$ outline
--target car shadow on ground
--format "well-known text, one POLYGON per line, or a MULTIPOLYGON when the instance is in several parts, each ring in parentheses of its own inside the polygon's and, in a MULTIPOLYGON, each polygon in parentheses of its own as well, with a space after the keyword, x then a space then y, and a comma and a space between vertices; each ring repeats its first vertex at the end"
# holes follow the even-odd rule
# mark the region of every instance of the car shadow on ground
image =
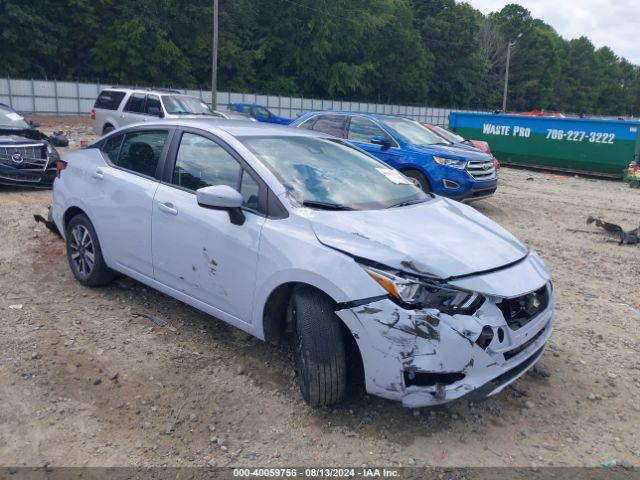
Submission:
POLYGON ((161 315, 176 319, 189 318, 188 322, 181 323, 182 341, 194 342, 193 348, 206 349, 207 342, 215 342, 218 349, 223 354, 234 355, 233 371, 242 368, 258 387, 265 390, 265 394, 275 391, 282 393, 293 408, 299 409, 317 420, 320 424, 330 424, 332 430, 339 430, 350 436, 366 439, 387 439, 401 445, 412 444, 416 438, 450 431, 459 427, 461 431, 469 430, 469 424, 476 425, 471 431, 480 431, 486 427, 507 427, 507 418, 513 423, 524 411, 529 389, 548 384, 547 380, 535 374, 528 374, 522 379, 493 398, 477 402, 462 401, 440 406, 413 410, 402 407, 400 403, 367 395, 361 381, 349 383, 346 399, 340 404, 332 407, 317 409, 310 408, 303 401, 297 387, 297 381, 293 375, 293 356, 288 344, 276 345, 264 342, 225 323, 126 277, 120 277, 113 286, 107 288, 114 297, 133 291, 143 293, 133 299, 132 310, 142 311, 146 305, 170 305, 161 315))

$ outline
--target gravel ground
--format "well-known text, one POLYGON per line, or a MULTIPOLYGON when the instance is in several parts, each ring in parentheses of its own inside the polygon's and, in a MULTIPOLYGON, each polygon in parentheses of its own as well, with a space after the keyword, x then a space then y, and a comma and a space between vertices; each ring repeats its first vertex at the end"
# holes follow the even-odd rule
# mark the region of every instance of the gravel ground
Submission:
MULTIPOLYGON (((0 187, 0 293, 0 465, 119 466, 241 465, 246 466, 328 465, 541 466, 596 466, 609 459, 636 464, 640 461, 640 347, 639 246, 620 246, 584 222, 589 214, 635 229, 640 219, 640 192, 620 183, 503 169, 497 195, 474 205, 540 253, 552 270, 558 299, 557 326, 538 370, 526 375, 501 394, 481 402, 460 402, 432 409, 408 410, 395 403, 353 392, 347 402, 333 409, 314 410, 306 406, 298 393, 288 349, 264 343, 130 279, 121 278, 107 288, 82 288, 69 273, 62 241, 32 220, 32 213, 46 214, 52 192, 0 187)), ((74 148, 92 138, 87 119, 40 119, 43 131, 66 130, 74 148)))

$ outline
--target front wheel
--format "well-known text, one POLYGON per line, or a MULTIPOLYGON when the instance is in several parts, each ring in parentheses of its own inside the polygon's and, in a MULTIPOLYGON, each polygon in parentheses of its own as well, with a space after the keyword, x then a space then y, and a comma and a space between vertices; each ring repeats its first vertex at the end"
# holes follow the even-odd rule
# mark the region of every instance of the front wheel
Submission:
POLYGON ((95 231, 90 221, 86 215, 82 214, 78 214, 71 219, 66 229, 66 246, 68 261, 73 274, 78 281, 83 285, 93 287, 104 285, 110 282, 114 277, 114 272, 105 264, 99 242, 95 231))
POLYGON ((429 182, 425 175, 421 172, 415 169, 411 169, 402 172, 413 184, 419 188, 424 192, 427 193, 431 192, 431 187, 429 182))
POLYGON ((288 315, 295 327, 294 340, 294 351, 297 375, 301 392, 305 401, 313 407, 320 407, 338 403, 344 398, 347 378, 344 341, 339 320, 335 314, 335 307, 332 301, 322 293, 314 289, 305 287, 297 290, 291 298, 288 315))

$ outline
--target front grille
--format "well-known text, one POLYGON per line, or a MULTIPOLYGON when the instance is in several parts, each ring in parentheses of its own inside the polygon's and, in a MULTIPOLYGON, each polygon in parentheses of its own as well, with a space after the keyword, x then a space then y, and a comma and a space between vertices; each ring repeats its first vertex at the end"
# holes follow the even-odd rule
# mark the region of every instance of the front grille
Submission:
POLYGON ((504 299, 496 305, 501 311, 507 323, 512 330, 516 330, 522 327, 528 323, 547 308, 549 301, 549 291, 546 285, 545 286, 531 293, 519 297, 508 299, 504 299))
POLYGON ((469 173, 474 179, 479 180, 487 180, 495 178, 496 173, 494 164, 492 158, 491 160, 481 161, 470 161, 466 168, 469 173))
POLYGON ((0 172, 0 180, 7 180, 19 182, 29 182, 33 183, 40 182, 43 178, 43 172, 39 171, 27 170, 16 170, 15 173, 0 172))
POLYGON ((45 144, 30 144, 28 145, 0 145, 0 165, 14 168, 18 170, 36 170, 41 171, 45 169, 48 163, 47 150, 45 144))
POLYGON ((541 329, 541 330, 529 340, 523 344, 511 350, 504 353, 504 357, 506 361, 508 361, 519 354, 525 350, 539 339, 546 331, 548 327, 541 329))
POLYGON ((485 197, 488 196, 492 195, 496 192, 497 188, 496 187, 488 189, 473 191, 471 198, 485 197))
POLYGON ((514 378, 521 374, 534 364, 538 360, 542 354, 544 347, 543 346, 535 352, 529 357, 524 361, 515 367, 497 377, 489 383, 497 388, 500 386, 509 382, 514 378))

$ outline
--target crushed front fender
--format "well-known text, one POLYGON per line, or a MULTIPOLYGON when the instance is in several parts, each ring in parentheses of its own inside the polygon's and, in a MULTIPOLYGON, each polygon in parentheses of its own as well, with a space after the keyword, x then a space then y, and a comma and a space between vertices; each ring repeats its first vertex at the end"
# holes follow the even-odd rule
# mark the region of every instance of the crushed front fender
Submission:
POLYGON ((473 315, 448 315, 433 309, 407 310, 388 299, 379 300, 368 304, 340 310, 336 313, 350 330, 358 345, 364 365, 366 389, 371 394, 402 402, 406 407, 419 407, 442 404, 456 399, 486 397, 497 393, 522 375, 537 362, 553 329, 555 299, 550 282, 544 288, 548 289, 548 301, 544 308, 524 325, 515 328, 507 322, 499 306, 502 298, 488 297, 473 315))

